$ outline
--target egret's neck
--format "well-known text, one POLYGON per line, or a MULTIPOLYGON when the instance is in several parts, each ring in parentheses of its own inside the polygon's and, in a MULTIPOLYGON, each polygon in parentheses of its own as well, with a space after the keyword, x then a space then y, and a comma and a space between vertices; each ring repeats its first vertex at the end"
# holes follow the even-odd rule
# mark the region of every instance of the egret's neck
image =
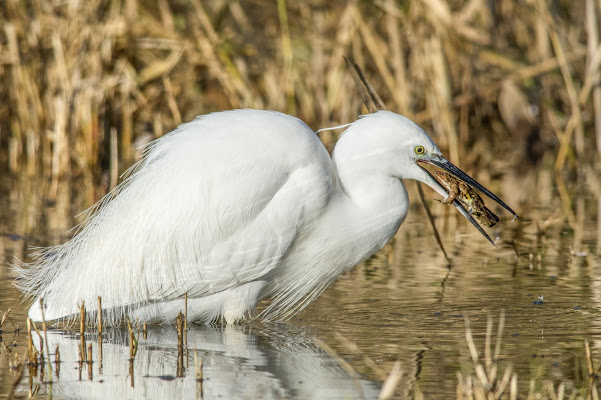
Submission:
POLYGON ((334 158, 334 164, 337 170, 337 186, 334 193, 313 229, 297 242, 286 258, 283 267, 289 271, 281 280, 277 281, 266 291, 264 295, 278 293, 267 310, 268 315, 273 310, 287 310, 292 304, 301 303, 299 310, 304 307, 302 299, 313 299, 339 275, 369 257, 385 245, 394 235, 407 214, 408 208, 408 198, 406 190, 400 180, 384 172, 371 169, 368 163, 364 164, 365 168, 353 163, 337 163, 334 158))
POLYGON ((334 210, 329 210, 335 214, 340 222, 337 226, 339 237, 344 237, 347 242, 352 242, 354 246, 347 246, 357 252, 356 257, 360 256, 358 262, 368 257, 383 246, 392 238, 407 215, 409 201, 405 187, 400 180, 370 166, 352 165, 342 163, 337 165, 339 187, 338 198, 333 204, 334 210))

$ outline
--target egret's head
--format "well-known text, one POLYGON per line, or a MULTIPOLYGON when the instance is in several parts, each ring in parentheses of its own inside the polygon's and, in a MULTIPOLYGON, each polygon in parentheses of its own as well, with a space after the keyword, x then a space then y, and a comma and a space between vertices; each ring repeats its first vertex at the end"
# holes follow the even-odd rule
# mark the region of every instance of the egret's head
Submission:
MULTIPOLYGON (((499 198, 475 180, 444 158, 437 146, 427 134, 417 125, 406 117, 387 111, 380 111, 363 116, 349 126, 337 143, 334 155, 336 164, 344 163, 347 170, 359 169, 368 173, 379 172, 401 179, 412 179, 425 183, 444 197, 449 193, 439 183, 422 165, 427 164, 443 169, 481 192, 492 199, 517 217, 515 213, 499 198)), ((488 236, 459 202, 455 201, 454 206, 488 238, 488 236)))
POLYGON ((422 129, 406 117, 387 111, 379 111, 372 114, 365 115, 353 122, 341 136, 334 151, 337 163, 341 161, 362 169, 371 171, 378 170, 400 179, 414 179, 422 181, 428 176, 423 169, 418 166, 417 161, 426 156, 432 154, 441 155, 440 151, 436 145, 422 129))

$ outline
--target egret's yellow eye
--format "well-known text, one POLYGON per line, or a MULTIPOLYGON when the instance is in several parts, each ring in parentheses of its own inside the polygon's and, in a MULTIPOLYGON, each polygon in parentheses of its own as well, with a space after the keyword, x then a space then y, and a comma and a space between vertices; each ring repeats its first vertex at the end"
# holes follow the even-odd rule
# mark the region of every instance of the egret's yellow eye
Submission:
POLYGON ((419 155, 424 154, 425 152, 425 148, 422 146, 416 146, 414 149, 415 153, 419 155))

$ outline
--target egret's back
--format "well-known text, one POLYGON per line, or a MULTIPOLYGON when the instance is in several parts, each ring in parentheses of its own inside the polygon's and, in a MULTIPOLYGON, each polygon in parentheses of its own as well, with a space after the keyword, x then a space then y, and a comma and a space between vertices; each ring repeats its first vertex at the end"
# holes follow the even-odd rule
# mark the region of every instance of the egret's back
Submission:
MULTIPOLYGON (((277 276, 277 268, 295 241, 315 224, 332 194, 334 183, 329 156, 314 133, 301 121, 293 117, 269 111, 237 110, 202 116, 149 145, 143 158, 123 184, 95 206, 77 234, 67 243, 41 251, 31 264, 22 264, 18 285, 27 294, 44 299, 46 319, 52 320, 76 315, 79 303, 94 304, 100 295, 109 320, 116 321, 137 309, 181 299, 187 292, 189 299, 197 299, 192 315, 201 320, 214 319, 227 312, 225 304, 229 304, 234 319, 254 308, 254 301, 237 310, 235 303, 249 303, 246 298, 227 298, 225 294, 250 283, 259 282, 255 290, 262 290, 262 278, 277 276)), ((29 312, 34 321, 42 319, 37 299, 29 312)), ((172 315, 148 315, 158 321, 172 315)), ((152 313, 161 314, 164 308, 154 306, 152 313)))

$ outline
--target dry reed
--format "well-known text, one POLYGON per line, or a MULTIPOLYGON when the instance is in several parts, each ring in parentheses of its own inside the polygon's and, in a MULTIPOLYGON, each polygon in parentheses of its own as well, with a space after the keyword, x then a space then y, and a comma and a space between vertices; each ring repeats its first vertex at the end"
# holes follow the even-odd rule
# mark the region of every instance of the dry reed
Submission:
MULTIPOLYGON (((517 138, 521 149, 528 144, 525 138, 502 123, 497 103, 504 82, 512 80, 540 111, 536 123, 541 146, 556 146, 550 118, 555 118, 560 129, 556 168, 597 160, 599 151, 587 143, 601 142, 601 97, 598 68, 601 58, 599 45, 598 2, 587 0, 584 11, 576 1, 550 9, 546 1, 415 1, 410 6, 390 1, 345 3, 242 1, 203 3, 129 1, 125 3, 105 1, 43 3, 9 0, 0 5, 0 60, 3 66, 0 70, 0 166, 16 172, 22 164, 29 173, 39 172, 55 179, 90 171, 106 171, 111 186, 116 185, 117 175, 139 155, 134 148, 173 129, 176 125, 208 111, 241 107, 267 108, 295 114, 314 126, 351 121, 361 112, 360 101, 347 74, 342 56, 348 53, 364 69, 390 108, 413 117, 436 135, 438 142, 453 162, 461 158, 461 165, 490 162, 490 145, 501 151, 515 152, 517 138)), ((325 135, 324 140, 329 147, 334 137, 325 135)))
POLYGON ((176 323, 177 340, 178 344, 177 345, 178 355, 177 360, 177 364, 176 377, 183 377, 185 369, 184 366, 184 322, 185 318, 183 313, 179 312, 176 318, 175 325, 176 323))
POLYGON ((102 374, 103 366, 103 334, 102 311, 102 300, 101 296, 98 296, 98 320, 97 324, 98 324, 97 330, 98 340, 98 354, 99 370, 99 374, 102 374))
POLYGON ((85 302, 82 300, 80 307, 80 349, 79 347, 80 362, 86 361, 86 341, 85 337, 86 319, 87 314, 86 313, 85 302))

